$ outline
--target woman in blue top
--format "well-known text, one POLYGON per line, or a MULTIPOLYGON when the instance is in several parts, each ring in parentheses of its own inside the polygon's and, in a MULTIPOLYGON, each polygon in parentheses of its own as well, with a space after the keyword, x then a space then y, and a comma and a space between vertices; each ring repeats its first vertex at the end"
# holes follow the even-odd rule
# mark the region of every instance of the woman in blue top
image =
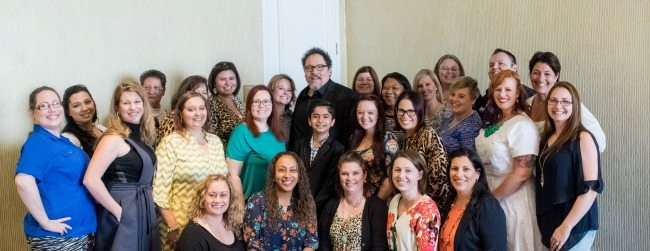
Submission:
POLYGON ((23 145, 16 169, 15 181, 19 196, 29 212, 24 219, 24 230, 28 244, 31 250, 88 250, 88 236, 96 231, 96 220, 94 204, 88 192, 82 184, 82 179, 89 161, 88 157, 81 148, 77 147, 65 137, 61 137, 61 124, 64 114, 59 95, 55 90, 44 85, 31 92, 29 99, 29 108, 32 113, 34 124, 33 130, 23 145))
POLYGON ((558 82, 550 90, 546 101, 547 113, 544 132, 541 139, 539 157, 536 162, 536 198, 537 220, 542 237, 542 243, 552 250, 590 250, 593 243, 598 225, 598 209, 596 197, 602 191, 604 187, 600 165, 598 146, 593 134, 583 127, 581 120, 581 105, 577 90, 573 85, 567 82, 558 82))
POLYGON ((449 93, 447 101, 453 115, 451 118, 444 121, 437 132, 442 140, 443 145, 447 153, 463 148, 468 149, 475 150, 475 139, 480 130, 482 121, 479 114, 473 108, 474 102, 480 97, 480 93, 476 80, 470 77, 465 76, 460 78, 449 87, 449 93))
POLYGON ((268 165, 276 154, 285 150, 285 146, 284 139, 279 122, 272 114, 274 101, 270 89, 263 85, 259 85, 254 87, 250 90, 246 100, 246 115, 245 123, 238 124, 233 130, 227 145, 226 155, 226 159, 229 175, 234 187, 234 195, 244 198, 248 198, 253 193, 263 190, 266 184, 265 179, 267 172, 268 165))

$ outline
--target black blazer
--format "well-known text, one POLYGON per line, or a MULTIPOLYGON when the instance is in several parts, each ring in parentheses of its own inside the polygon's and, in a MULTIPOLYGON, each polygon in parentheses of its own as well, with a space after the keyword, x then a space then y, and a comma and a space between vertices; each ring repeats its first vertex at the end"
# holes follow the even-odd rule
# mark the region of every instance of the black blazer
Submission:
MULTIPOLYGON (((362 244, 361 251, 388 251, 387 231, 386 233, 388 207, 386 202, 374 196, 367 198, 364 206, 362 218, 361 237, 362 244)), ((318 226, 319 242, 319 250, 324 251, 328 251, 333 250, 330 234, 330 228, 341 199, 335 198, 328 202, 320 216, 320 221, 318 226)))
POLYGON ((302 139, 297 142, 296 152, 302 160, 306 167, 309 180, 310 186, 317 210, 317 215, 320 215, 321 210, 330 199, 336 197, 336 193, 334 189, 337 177, 337 168, 338 160, 344 151, 344 147, 333 137, 328 137, 326 141, 321 145, 313 162, 310 164, 311 149, 310 144, 311 136, 302 139))
POLYGON ((507 250, 507 236, 505 215, 498 201, 491 195, 485 195, 476 208, 466 208, 457 229, 454 239, 454 250, 507 250))

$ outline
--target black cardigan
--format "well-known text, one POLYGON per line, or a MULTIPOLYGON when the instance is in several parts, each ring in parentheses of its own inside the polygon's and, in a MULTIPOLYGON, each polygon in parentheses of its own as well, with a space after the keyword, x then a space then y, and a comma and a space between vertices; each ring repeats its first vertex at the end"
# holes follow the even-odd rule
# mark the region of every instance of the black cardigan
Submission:
POLYGON ((310 144, 311 136, 302 139, 297 142, 295 151, 302 160, 306 167, 312 194, 317 210, 317 215, 320 215, 322 209, 329 200, 336 197, 336 193, 334 189, 338 178, 337 171, 337 164, 340 157, 344 151, 344 147, 335 138, 330 136, 320 147, 312 163, 310 163, 311 149, 310 144))
MULTIPOLYGON (((386 202, 374 196, 366 199, 363 211, 361 233, 362 251, 384 251, 388 250, 387 234, 386 229, 388 208, 386 202)), ((325 207, 321 215, 318 227, 319 241, 320 251, 328 251, 333 250, 330 235, 330 228, 341 199, 336 198, 329 201, 325 207)))
POLYGON ((476 208, 466 208, 456 231, 454 239, 454 250, 507 250, 507 236, 505 215, 498 201, 491 195, 485 195, 476 208))

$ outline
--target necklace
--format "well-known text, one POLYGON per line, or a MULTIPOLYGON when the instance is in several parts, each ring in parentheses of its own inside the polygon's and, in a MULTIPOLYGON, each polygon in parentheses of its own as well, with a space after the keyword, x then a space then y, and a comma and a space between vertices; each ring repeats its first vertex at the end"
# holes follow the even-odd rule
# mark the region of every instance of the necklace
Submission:
POLYGON ((490 125, 484 129, 484 135, 486 138, 492 135, 496 132, 501 128, 501 124, 492 124, 490 125))

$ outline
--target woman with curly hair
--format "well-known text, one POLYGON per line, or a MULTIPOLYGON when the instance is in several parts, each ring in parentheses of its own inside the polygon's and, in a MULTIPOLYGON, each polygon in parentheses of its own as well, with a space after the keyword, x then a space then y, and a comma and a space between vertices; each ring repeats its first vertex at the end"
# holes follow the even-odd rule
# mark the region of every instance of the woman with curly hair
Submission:
POLYGON ((189 215, 192 220, 188 222, 176 244, 176 250, 181 251, 210 251, 214 250, 233 251, 243 251, 245 248, 241 238, 240 227, 243 216, 243 210, 235 201, 233 194, 232 184, 226 176, 220 175, 209 175, 198 187, 189 207, 189 215))
POLYGON ((253 194, 249 199, 245 209, 246 211, 244 222, 244 239, 247 243, 247 250, 295 250, 312 251, 318 249, 318 241, 315 204, 311 194, 310 187, 305 166, 298 156, 291 152, 282 152, 274 157, 267 178, 267 185, 264 191, 253 194))

